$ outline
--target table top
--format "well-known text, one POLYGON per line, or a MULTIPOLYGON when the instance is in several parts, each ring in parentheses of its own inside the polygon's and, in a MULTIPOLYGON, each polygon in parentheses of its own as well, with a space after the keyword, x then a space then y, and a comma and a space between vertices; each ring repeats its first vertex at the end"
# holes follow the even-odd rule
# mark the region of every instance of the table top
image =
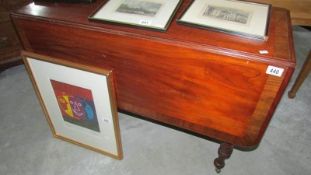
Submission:
POLYGON ((138 28, 130 26, 114 24, 102 22, 91 21, 87 18, 97 9, 107 1, 105 0, 97 0, 96 2, 89 4, 77 3, 79 4, 65 3, 31 3, 18 10, 13 13, 14 16, 25 17, 53 22, 95 30, 134 37, 156 40, 162 42, 171 43, 188 47, 195 48, 195 49, 242 59, 264 62, 294 67, 295 61, 292 32, 290 20, 288 11, 280 8, 271 8, 270 19, 268 29, 268 40, 259 40, 247 38, 199 28, 183 25, 176 22, 191 3, 191 0, 184 0, 168 28, 165 32, 151 30, 144 28, 138 28), (259 52, 263 50, 269 53, 262 54, 259 52))

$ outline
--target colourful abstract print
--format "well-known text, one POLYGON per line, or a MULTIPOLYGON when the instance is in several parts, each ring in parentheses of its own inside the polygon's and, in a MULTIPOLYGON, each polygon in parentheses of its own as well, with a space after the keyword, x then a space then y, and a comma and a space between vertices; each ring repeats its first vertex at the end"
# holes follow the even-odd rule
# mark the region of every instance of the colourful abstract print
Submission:
POLYGON ((97 118, 94 104, 91 90, 71 85, 53 80, 50 80, 57 100, 60 109, 64 120, 73 124, 77 125, 99 132, 99 127, 97 118))

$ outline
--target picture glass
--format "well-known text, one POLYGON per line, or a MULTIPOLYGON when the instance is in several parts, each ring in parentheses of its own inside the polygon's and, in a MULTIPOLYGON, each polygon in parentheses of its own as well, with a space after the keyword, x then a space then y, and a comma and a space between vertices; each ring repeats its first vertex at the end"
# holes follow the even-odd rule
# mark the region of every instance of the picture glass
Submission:
POLYGON ((243 1, 231 0, 195 0, 178 21, 185 24, 189 24, 195 26, 203 28, 207 28, 220 31, 244 36, 253 38, 262 39, 266 39, 267 37, 268 22, 270 6, 266 4, 262 4, 243 1))
POLYGON ((161 3, 152 2, 144 1, 137 1, 125 0, 116 10, 116 12, 123 13, 134 14, 138 15, 154 17, 159 11, 162 5, 161 3))
POLYGON ((53 80, 51 82, 58 104, 64 121, 83 127, 99 132, 99 126, 98 122, 94 103, 91 90, 71 85, 53 80))
POLYGON ((211 5, 208 5, 205 9, 202 15, 203 17, 212 18, 216 19, 216 20, 233 22, 239 24, 243 25, 247 25, 249 24, 252 12, 244 10, 241 10, 237 8, 224 7, 211 5))
POLYGON ((92 15, 89 18, 93 20, 110 22, 131 25, 144 27, 156 29, 161 30, 166 30, 179 5, 182 0, 168 0, 170 1, 164 0, 113 0, 106 3, 92 15))
POLYGON ((82 65, 31 53, 23 53, 25 64, 46 115, 47 120, 51 128, 53 135, 61 139, 74 143, 118 159, 122 159, 122 152, 119 127, 117 116, 117 109, 113 87, 112 78, 112 71, 100 68, 86 67, 82 65))

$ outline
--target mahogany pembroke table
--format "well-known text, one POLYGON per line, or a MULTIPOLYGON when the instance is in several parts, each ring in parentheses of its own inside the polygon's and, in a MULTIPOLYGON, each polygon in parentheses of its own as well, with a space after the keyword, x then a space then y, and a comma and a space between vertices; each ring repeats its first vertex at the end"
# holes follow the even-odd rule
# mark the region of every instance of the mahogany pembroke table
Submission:
POLYGON ((291 25, 289 11, 279 8, 271 8, 267 40, 258 40, 182 25, 176 22, 191 3, 191 0, 184 0, 181 5, 167 30, 163 32, 129 26, 91 21, 87 19, 105 0, 98 0, 94 3, 88 4, 46 3, 31 3, 17 10, 11 14, 14 23, 22 43, 24 50, 88 65, 109 68, 114 70, 118 109, 132 113, 144 118, 194 133, 220 142, 219 157, 215 159, 214 164, 219 171, 224 165, 224 160, 230 157, 233 148, 247 149, 254 148, 258 145, 281 98, 295 67, 295 58, 291 25), (266 73, 269 65, 284 71, 277 76, 266 73))

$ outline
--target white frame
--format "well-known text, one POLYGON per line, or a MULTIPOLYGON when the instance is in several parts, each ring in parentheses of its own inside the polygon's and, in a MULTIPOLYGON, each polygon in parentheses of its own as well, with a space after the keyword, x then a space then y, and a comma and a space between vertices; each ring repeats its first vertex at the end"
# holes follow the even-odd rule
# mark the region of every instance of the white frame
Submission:
POLYGON ((124 2, 125 4, 128 0, 109 0, 101 7, 92 14, 88 19, 94 20, 110 22, 115 23, 131 25, 140 27, 144 27, 159 30, 165 31, 168 27, 180 4, 181 4, 182 0, 130 0, 132 2, 145 2, 157 4, 161 4, 154 16, 150 16, 139 14, 120 12, 117 11, 124 2))
POLYGON ((114 92, 112 75, 112 71, 108 70, 91 67, 41 55, 36 54, 23 51, 22 54, 25 65, 33 84, 35 90, 39 99, 49 125, 54 137, 59 138, 101 153, 117 159, 123 159, 120 132, 117 115, 117 109, 114 92), (91 91, 98 123, 99 131, 92 130, 85 127, 70 123, 64 120, 50 80, 54 80, 77 87, 90 90, 91 91))
POLYGON ((269 18, 270 10, 270 5, 266 4, 256 3, 243 1, 233 0, 194 0, 190 7, 186 11, 178 21, 179 22, 186 24, 194 25, 200 27, 213 29, 215 30, 233 34, 240 35, 252 38, 261 39, 267 39, 267 34, 269 18), (244 17, 243 22, 238 21, 239 17, 228 19, 221 19, 222 15, 216 16, 220 13, 221 9, 226 9, 236 14, 239 14, 241 18, 244 17), (215 16, 206 13, 208 8, 214 8, 215 16))

